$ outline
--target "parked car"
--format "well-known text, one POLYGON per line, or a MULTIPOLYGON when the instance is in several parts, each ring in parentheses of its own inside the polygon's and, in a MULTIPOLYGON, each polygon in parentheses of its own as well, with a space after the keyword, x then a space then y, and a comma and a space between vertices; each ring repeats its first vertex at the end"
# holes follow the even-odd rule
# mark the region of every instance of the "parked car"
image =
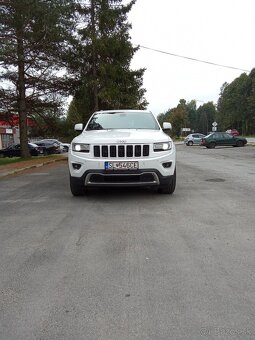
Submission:
POLYGON ((228 146, 241 147, 247 144, 247 139, 243 137, 239 136, 233 136, 225 132, 214 132, 202 138, 200 145, 205 146, 208 148, 214 148, 217 146, 228 146))
POLYGON ((184 144, 188 145, 186 146, 191 146, 195 144, 200 144, 202 138, 206 136, 205 135, 200 133, 192 133, 194 134, 189 134, 184 140, 184 144))
MULTIPOLYGON (((21 155, 21 148, 20 144, 13 144, 4 149, 1 149, 0 152, 0 157, 20 157, 21 155)), ((43 153, 43 149, 39 146, 33 143, 28 143, 28 146, 31 156, 35 156, 42 155, 43 153)))
POLYGON ((240 135, 238 130, 234 129, 230 129, 225 132, 228 133, 233 136, 239 136, 240 135))
POLYGON ((55 153, 61 153, 63 150, 63 146, 61 142, 56 139, 43 139, 38 142, 54 143, 58 145, 59 147, 59 148, 58 152, 55 153))
POLYGON ((59 144, 53 141, 49 140, 40 140, 35 142, 36 144, 37 145, 43 148, 43 154, 46 155, 53 154, 57 154, 61 153, 61 149, 59 144))
POLYGON ((68 143, 62 143, 61 141, 61 144, 63 148, 63 152, 68 152, 69 150, 70 144, 68 143))
POLYGON ((53 142, 57 143, 60 147, 60 151, 63 152, 68 152, 69 150, 70 144, 68 143, 63 143, 60 141, 56 139, 44 139, 39 142, 42 142, 44 141, 49 142, 53 142))

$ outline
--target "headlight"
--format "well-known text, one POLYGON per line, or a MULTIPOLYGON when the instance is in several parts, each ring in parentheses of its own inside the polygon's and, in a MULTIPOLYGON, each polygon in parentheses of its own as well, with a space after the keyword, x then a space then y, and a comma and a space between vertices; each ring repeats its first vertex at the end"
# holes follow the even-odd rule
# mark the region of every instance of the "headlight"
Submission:
POLYGON ((160 143, 154 143, 153 147, 154 151, 166 151, 171 149, 172 147, 172 143, 170 142, 162 142, 160 143))
POLYGON ((77 143, 73 143, 72 146, 72 151, 79 152, 83 152, 88 153, 90 150, 90 146, 89 144, 77 143))

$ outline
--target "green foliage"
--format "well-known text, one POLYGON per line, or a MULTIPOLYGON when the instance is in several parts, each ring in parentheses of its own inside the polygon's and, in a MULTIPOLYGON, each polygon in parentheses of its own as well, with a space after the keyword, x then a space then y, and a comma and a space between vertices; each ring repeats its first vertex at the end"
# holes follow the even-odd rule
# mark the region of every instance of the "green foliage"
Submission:
POLYGON ((197 128, 197 119, 198 121, 197 114, 196 102, 195 100, 191 100, 190 102, 185 103, 186 110, 188 115, 189 125, 190 129, 195 131, 197 128))
POLYGON ((138 108, 143 110, 148 104, 144 98, 145 91, 142 87, 144 69, 134 70, 130 70, 130 64, 133 56, 137 49, 132 47, 129 32, 131 26, 127 21, 127 14, 131 9, 135 1, 131 1, 128 5, 122 5, 122 1, 102 0, 93 0, 85 4, 81 4, 79 11, 81 21, 83 26, 79 33, 79 42, 77 48, 74 52, 75 56, 71 61, 70 66, 75 75, 77 82, 76 87, 73 92, 77 111, 82 119, 82 122, 86 122, 93 111, 104 109, 138 108))
POLYGON ((182 99, 181 99, 177 107, 173 109, 169 110, 171 111, 167 113, 167 121, 171 122, 172 126, 172 134, 177 137, 181 137, 180 136, 182 133, 182 128, 187 127, 189 126, 188 111, 187 113, 186 105, 186 101, 182 99))
POLYGON ((209 103, 205 103, 197 109, 197 117, 198 121, 197 122, 196 131, 206 134, 212 130, 212 124, 215 120, 216 114, 216 108, 213 102, 207 102, 209 103))
POLYGON ((255 133, 255 69, 253 69, 249 75, 243 73, 230 84, 223 84, 218 102, 218 109, 217 118, 223 130, 231 128, 235 128, 239 130, 242 134, 246 135, 255 133))
POLYGON ((63 71, 63 65, 64 56, 70 47, 69 41, 71 40, 73 25, 72 16, 72 10, 73 2, 66 0, 43 1, 43 0, 8 0, 1 2, 0 15, 0 35, 1 39, 0 62, 2 66, 1 70, 0 79, 3 80, 0 90, 0 110, 4 112, 19 113, 20 129, 20 137, 22 157, 29 157, 29 152, 27 146, 27 135, 26 116, 29 114, 36 120, 44 114, 48 116, 53 112, 58 112, 62 102, 62 95, 68 90, 68 84, 64 76, 60 76, 60 71, 63 71))
POLYGON ((3 157, 5 158, 0 158, 0 166, 2 166, 10 164, 19 162, 23 160, 22 158, 18 157, 11 157, 13 158, 3 157))
POLYGON ((7 110, 18 110, 18 98, 15 92, 17 88, 17 80, 20 76, 19 62, 23 62, 24 66, 23 74, 24 78, 26 95, 27 109, 30 112, 37 104, 40 108, 44 102, 51 104, 56 103, 58 99, 57 94, 64 94, 67 86, 64 78, 57 75, 57 71, 63 70, 63 65, 62 58, 68 46, 67 41, 71 33, 72 25, 70 9, 70 1, 57 0, 53 1, 23 0, 11 0, 4 3, 1 7, 1 19, 0 23, 1 41, 0 60, 3 66, 1 74, 1 78, 8 82, 8 90, 3 87, 1 94, 5 100, 5 108, 1 102, 1 108, 7 110), (14 96, 16 99, 16 107, 10 97, 14 96), (18 49, 22 46, 22 50, 18 49))
POLYGON ((215 105, 211 102, 206 103, 201 106, 197 109, 195 100, 191 100, 190 102, 185 102, 187 100, 181 99, 177 107, 170 109, 165 113, 161 113, 158 117, 161 127, 164 121, 168 121, 172 123, 172 134, 178 138, 182 133, 182 128, 190 128, 194 132, 199 132, 207 134, 207 132, 211 130, 212 123, 215 119, 216 111, 215 105))

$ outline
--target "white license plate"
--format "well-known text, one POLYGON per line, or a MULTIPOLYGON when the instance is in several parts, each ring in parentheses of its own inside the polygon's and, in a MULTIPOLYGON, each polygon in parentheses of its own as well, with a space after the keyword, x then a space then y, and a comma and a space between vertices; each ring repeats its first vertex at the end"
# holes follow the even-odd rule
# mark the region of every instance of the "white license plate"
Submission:
POLYGON ((138 162, 136 161, 133 162, 131 161, 126 162, 122 161, 115 161, 113 162, 105 162, 105 170, 134 170, 138 169, 138 162))

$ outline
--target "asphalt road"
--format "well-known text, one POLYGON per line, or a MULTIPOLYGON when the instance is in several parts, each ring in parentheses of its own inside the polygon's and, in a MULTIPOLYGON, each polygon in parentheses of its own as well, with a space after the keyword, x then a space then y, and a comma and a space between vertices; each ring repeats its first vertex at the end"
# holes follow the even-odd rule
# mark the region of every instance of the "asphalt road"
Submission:
POLYGON ((149 190, 123 189, 96 190, 84 197, 72 197, 69 190, 67 163, 59 162, 0 180, 0 340, 59 339, 64 340, 125 339, 255 339, 255 333, 255 199, 255 147, 210 149, 177 145, 177 188, 173 196, 161 195, 149 190))

